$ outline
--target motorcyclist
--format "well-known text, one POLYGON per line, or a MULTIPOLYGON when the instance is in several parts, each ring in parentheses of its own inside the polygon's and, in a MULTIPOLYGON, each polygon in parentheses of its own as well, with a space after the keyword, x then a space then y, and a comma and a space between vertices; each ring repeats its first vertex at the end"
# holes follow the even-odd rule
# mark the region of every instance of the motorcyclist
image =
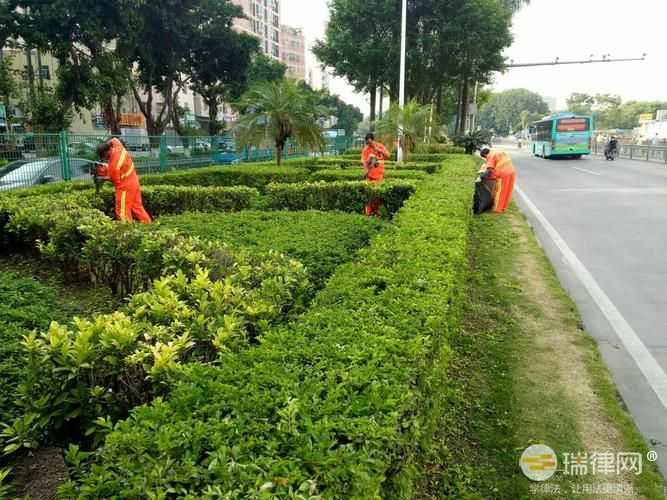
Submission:
POLYGON ((617 156, 616 155, 618 151, 618 143, 617 139, 613 136, 612 136, 607 144, 606 148, 605 149, 606 156, 611 157, 617 156))

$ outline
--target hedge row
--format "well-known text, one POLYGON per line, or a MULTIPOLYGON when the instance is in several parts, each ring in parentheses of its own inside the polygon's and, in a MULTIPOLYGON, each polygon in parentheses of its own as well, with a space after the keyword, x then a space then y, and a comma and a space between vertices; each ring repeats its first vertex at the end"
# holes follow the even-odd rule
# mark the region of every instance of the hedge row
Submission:
POLYGON ((81 484, 67 483, 61 490, 63 496, 86 498, 208 498, 225 495, 230 498, 290 498, 413 499, 413 488, 422 470, 416 466, 416 456, 425 450, 435 424, 430 418, 443 397, 449 334, 458 327, 467 270, 466 252, 470 218, 470 199, 475 166, 470 158, 452 160, 445 173, 425 181, 396 218, 393 226, 377 237, 355 262, 340 267, 308 312, 290 327, 270 330, 257 348, 234 355, 222 354, 216 367, 193 364, 184 369, 169 401, 138 408, 109 434, 91 473, 81 484))
POLYGON ((82 441, 92 446, 107 433, 113 422, 126 416, 131 408, 169 393, 169 378, 183 363, 192 361, 209 362, 221 352, 235 352, 259 338, 265 330, 286 319, 288 313, 302 308, 309 284, 302 264, 274 252, 250 256, 233 252, 223 245, 190 240, 187 244, 169 250, 169 261, 178 270, 155 281, 150 290, 133 296, 124 311, 94 316, 91 320, 75 319, 70 327, 53 322, 45 333, 31 333, 22 341, 27 360, 19 390, 22 415, 1 433, 5 452, 12 452, 24 447, 36 447, 51 440, 82 441))
MULTIPOLYGON (((311 175, 309 179, 314 182, 321 181, 328 182, 358 180, 364 180, 364 172, 360 169, 347 169, 337 168, 335 169, 317 170, 311 175)), ((413 180, 421 180, 425 178, 427 174, 421 170, 409 170, 389 169, 385 171, 385 178, 388 180, 402 180, 406 179, 413 180)))
POLYGON ((271 184, 266 188, 269 208, 276 210, 338 210, 350 212, 363 213, 364 207, 370 199, 381 199, 386 215, 391 216, 400 209, 403 204, 415 191, 417 184, 413 181, 404 180, 402 181, 387 181, 380 183, 371 183, 363 181, 354 181, 322 182, 295 184, 271 184))
POLYGON ((173 229, 204 239, 223 241, 235 248, 247 248, 254 252, 265 252, 273 250, 298 260, 303 263, 316 291, 322 287, 338 266, 352 259, 358 249, 364 247, 386 225, 377 219, 356 215, 333 212, 305 211, 294 212, 280 211, 273 212, 259 211, 245 211, 237 213, 189 213, 160 219, 161 227, 173 229))

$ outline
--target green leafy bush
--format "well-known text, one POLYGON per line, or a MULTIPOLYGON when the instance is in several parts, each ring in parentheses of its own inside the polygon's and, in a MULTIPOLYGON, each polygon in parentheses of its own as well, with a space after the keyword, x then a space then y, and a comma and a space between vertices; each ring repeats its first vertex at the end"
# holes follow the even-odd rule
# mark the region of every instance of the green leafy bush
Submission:
MULTIPOLYGON (((391 172, 395 170, 418 170, 433 174, 441 169, 442 160, 434 159, 433 162, 427 163, 414 161, 399 163, 392 161, 385 161, 385 172, 391 172)), ((328 169, 341 168, 362 171, 361 162, 359 158, 355 159, 335 158, 325 158, 313 163, 310 169, 315 172, 322 169, 328 169)), ((410 155, 412 160, 415 155, 410 155)))
POLYGON ((24 278, 9 272, 0 272, 0 422, 7 423, 17 416, 16 399, 16 389, 21 378, 21 370, 24 365, 24 358, 21 351, 20 342, 23 336, 28 334, 32 329, 43 329, 47 327, 51 319, 61 319, 62 313, 55 304, 55 294, 54 290, 30 278, 24 278))
POLYGON ((246 211, 238 213, 223 214, 192 213, 163 218, 160 220, 162 227, 176 229, 186 234, 203 238, 222 241, 236 248, 247 248, 254 252, 262 252, 274 250, 296 259, 303 263, 315 288, 321 288, 326 280, 339 265, 350 260, 358 249, 367 245, 371 238, 385 226, 380 220, 363 216, 333 212, 308 211, 304 212, 283 212, 246 211))
POLYGON ((210 258, 192 257, 194 270, 188 273, 180 271, 157 280, 149 291, 132 296, 126 311, 94 316, 91 320, 75 319, 70 328, 54 322, 46 332, 29 334, 23 342, 27 358, 24 382, 19 386, 23 415, 1 433, 9 453, 23 446, 33 447, 45 441, 48 433, 78 437, 91 436, 95 440, 107 431, 111 421, 125 416, 132 407, 168 393, 168 377, 186 361, 212 361, 218 352, 234 352, 301 307, 309 283, 301 264, 275 253, 251 257, 226 251, 224 265, 211 270, 201 267, 198 262, 212 263, 210 258))
POLYGON ((440 144, 417 144, 415 152, 419 154, 462 154, 465 152, 464 148, 460 147, 456 145, 440 144))
MULTIPOLYGON (((248 209, 255 202, 260 193, 255 189, 243 186, 229 187, 202 186, 192 185, 184 186, 158 185, 142 187, 142 198, 144 206, 152 217, 175 214, 191 211, 236 211, 248 209)), ((110 216, 114 216, 115 198, 114 191, 110 189, 104 189, 100 196, 91 191, 79 194, 80 203, 85 205, 89 204, 103 211, 110 216)), ((189 174, 183 173, 184 178, 189 174)))
POLYGON ((382 200, 384 212, 390 216, 400 209, 403 204, 414 192, 416 188, 414 181, 388 181, 377 183, 358 181, 321 182, 293 184, 274 184, 267 186, 267 194, 269 207, 278 210, 338 210, 351 212, 362 213, 365 205, 370 199, 378 199, 382 200))
POLYGON ((375 498, 410 499, 415 497, 414 486, 421 472, 416 466, 415 455, 427 452, 434 428, 433 418, 447 388, 445 379, 449 334, 459 327, 467 271, 467 246, 470 218, 470 193, 475 167, 471 159, 455 160, 448 166, 447 173, 426 179, 396 218, 392 228, 380 234, 355 262, 340 266, 308 312, 287 328, 271 329, 257 348, 232 355, 223 352, 215 368, 194 363, 181 373, 169 403, 159 399, 151 405, 135 409, 128 420, 118 423, 108 436, 90 475, 80 484, 68 483, 61 491, 80 498, 112 498, 161 497, 208 498, 227 495, 233 498, 375 498))
MULTIPOLYGON (((326 182, 364 180, 364 174, 361 168, 357 169, 345 169, 339 168, 337 169, 320 170, 313 172, 309 179, 310 182, 315 182, 322 181, 326 182)), ((406 179, 413 180, 421 180, 426 176, 426 172, 419 170, 411 170, 393 169, 385 169, 385 178, 388 180, 402 180, 406 179)))
POLYGON ((247 186, 261 190, 270 183, 295 183, 307 180, 308 170, 287 166, 280 167, 248 164, 235 166, 221 166, 195 169, 187 171, 176 172, 160 175, 143 176, 141 182, 143 186, 165 185, 186 186, 247 186))

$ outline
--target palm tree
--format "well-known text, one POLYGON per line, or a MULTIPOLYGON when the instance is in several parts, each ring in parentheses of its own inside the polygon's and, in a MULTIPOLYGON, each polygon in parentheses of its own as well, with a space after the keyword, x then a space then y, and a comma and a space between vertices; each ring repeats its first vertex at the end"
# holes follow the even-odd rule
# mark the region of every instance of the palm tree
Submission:
POLYGON ((269 140, 274 143, 276 149, 277 165, 281 165, 283 153, 288 139, 292 139, 302 147, 322 150, 326 144, 322 128, 317 121, 328 113, 320 107, 291 80, 284 79, 279 81, 261 83, 249 90, 241 99, 237 106, 242 114, 235 127, 238 142, 243 147, 250 145, 258 146, 269 140))
POLYGON ((405 154, 405 160, 407 161, 409 154, 414 152, 418 143, 426 137, 427 137, 429 128, 437 131, 438 127, 436 123, 431 123, 432 116, 430 106, 420 105, 416 100, 411 100, 401 109, 397 106, 392 106, 389 111, 376 125, 378 134, 383 142, 390 145, 402 132, 403 140, 402 144, 405 154))

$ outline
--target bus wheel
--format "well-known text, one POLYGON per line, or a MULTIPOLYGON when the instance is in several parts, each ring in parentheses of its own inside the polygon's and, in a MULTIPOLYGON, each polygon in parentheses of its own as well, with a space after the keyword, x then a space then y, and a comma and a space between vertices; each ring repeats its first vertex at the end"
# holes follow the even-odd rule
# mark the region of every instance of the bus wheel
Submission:
POLYGON ((578 155, 573 155, 573 157, 572 158, 576 160, 578 160, 582 158, 582 155, 580 154, 578 155))

